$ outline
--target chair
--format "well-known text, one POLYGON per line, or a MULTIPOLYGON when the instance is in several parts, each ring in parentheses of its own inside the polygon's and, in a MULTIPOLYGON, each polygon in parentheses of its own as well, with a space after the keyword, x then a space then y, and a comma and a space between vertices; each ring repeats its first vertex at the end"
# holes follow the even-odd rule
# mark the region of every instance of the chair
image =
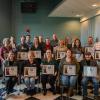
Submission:
POLYGON ((68 88, 69 87, 62 84, 60 78, 59 80, 60 92, 60 96, 53 100, 77 100, 75 99, 74 99, 68 96, 66 92, 66 96, 63 95, 64 89, 64 88, 68 88))

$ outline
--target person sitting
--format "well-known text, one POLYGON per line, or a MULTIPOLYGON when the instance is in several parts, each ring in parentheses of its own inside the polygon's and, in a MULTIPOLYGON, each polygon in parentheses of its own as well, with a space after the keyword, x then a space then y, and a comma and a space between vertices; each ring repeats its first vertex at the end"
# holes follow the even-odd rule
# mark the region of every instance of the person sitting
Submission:
MULTIPOLYGON (((18 74, 18 66, 19 66, 19 64, 18 61, 16 59, 15 53, 12 51, 10 51, 6 60, 3 61, 3 72, 6 72, 4 73, 5 75, 7 74, 8 75, 7 73, 9 73, 9 72, 5 71, 5 68, 7 68, 7 67, 12 67, 12 68, 17 66, 17 74, 18 74), (6 74, 5 73, 6 73, 6 74)), ((8 95, 9 93, 13 92, 13 87, 14 87, 18 80, 18 77, 17 76, 5 76, 5 81, 6 81, 5 83, 6 83, 6 91, 8 95)))
MULTIPOLYGON (((60 82, 58 82, 62 85, 67 87, 68 91, 67 90, 68 94, 67 92, 68 96, 73 96, 73 88, 75 87, 77 79, 77 75, 79 71, 79 67, 80 67, 75 58, 73 58, 72 53, 72 52, 69 48, 66 52, 66 56, 62 59, 61 60, 59 66, 59 74, 60 82), (76 66, 76 73, 75 71, 76 75, 65 75, 64 72, 64 68, 63 70, 64 66, 64 65, 75 65, 72 67, 76 66)), ((67 66, 67 67, 68 67, 69 66, 67 66)), ((68 70, 67 69, 67 71, 68 71, 68 70)))
MULTIPOLYGON (((25 67, 36 67, 36 75, 38 78, 40 71, 40 64, 35 60, 34 56, 34 52, 33 51, 29 51, 28 54, 28 60, 24 61, 22 64, 21 73, 22 75, 26 73, 23 73, 25 69, 25 67)), ((35 81, 36 77, 32 76, 24 76, 23 79, 24 77, 24 81, 27 88, 26 93, 29 94, 34 94, 36 92, 35 89, 35 81)), ((28 73, 28 72, 27 71, 27 73, 28 73)))
MULTIPOLYGON (((47 93, 46 84, 48 81, 51 87, 51 89, 54 95, 56 93, 55 88, 55 83, 57 75, 57 69, 58 71, 56 60, 52 58, 52 53, 50 49, 49 49, 47 50, 46 51, 46 58, 42 60, 41 66, 42 65, 41 67, 43 68, 43 65, 48 65, 52 65, 52 68, 54 65, 54 74, 48 74, 50 73, 44 74, 44 72, 41 76, 41 81, 43 89, 43 95, 46 95, 47 93)), ((48 66, 46 66, 46 67, 47 67, 48 66)), ((45 69, 45 71, 46 71, 46 70, 45 69)))
POLYGON ((97 76, 95 77, 90 76, 90 77, 83 76, 82 81, 82 88, 83 96, 83 100, 86 100, 87 92, 87 87, 88 81, 92 81, 93 82, 94 92, 94 96, 96 99, 99 94, 98 89, 99 91, 99 82, 98 78, 99 80, 98 72, 99 74, 98 66, 95 60, 92 59, 91 54, 92 53, 89 52, 85 53, 85 59, 81 61, 81 66, 80 67, 83 74, 84 68, 84 66, 88 66, 92 67, 90 66, 97 67, 97 76))

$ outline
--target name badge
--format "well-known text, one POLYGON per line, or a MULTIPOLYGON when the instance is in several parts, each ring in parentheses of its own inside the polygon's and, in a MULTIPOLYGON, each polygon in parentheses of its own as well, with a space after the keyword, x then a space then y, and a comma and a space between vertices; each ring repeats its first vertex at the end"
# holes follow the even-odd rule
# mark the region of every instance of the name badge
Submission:
POLYGON ((34 67, 24 67, 24 76, 27 77, 36 77, 36 69, 38 68, 34 67))
POLYGON ((84 68, 83 72, 84 76, 89 77, 96 77, 97 75, 97 67, 93 66, 84 66, 84 68))
POLYGON ((26 52, 18 52, 17 57, 18 60, 28 60, 28 53, 26 52))
POLYGON ((41 60, 41 51, 34 51, 35 57, 36 58, 40 58, 41 60))
POLYGON ((54 75, 54 65, 42 65, 42 74, 50 74, 54 75))
POLYGON ((63 75, 68 75, 69 76, 76 75, 76 65, 64 65, 63 68, 63 75))
POLYGON ((17 76, 17 66, 8 66, 10 67, 5 67, 5 76, 17 76))

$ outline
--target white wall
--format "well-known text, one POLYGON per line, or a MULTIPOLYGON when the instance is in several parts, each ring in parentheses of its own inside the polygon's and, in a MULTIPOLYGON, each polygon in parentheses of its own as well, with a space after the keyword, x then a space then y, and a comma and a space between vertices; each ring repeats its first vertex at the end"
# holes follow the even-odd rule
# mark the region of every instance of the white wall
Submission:
POLYGON ((88 42, 87 41, 88 36, 93 36, 95 42, 96 37, 97 38, 98 38, 100 42, 100 15, 98 15, 82 22, 81 23, 81 39, 82 45, 84 45, 88 42))
POLYGON ((95 38, 96 36, 99 40, 100 42, 100 15, 96 17, 95 18, 95 28, 94 32, 95 34, 95 38))

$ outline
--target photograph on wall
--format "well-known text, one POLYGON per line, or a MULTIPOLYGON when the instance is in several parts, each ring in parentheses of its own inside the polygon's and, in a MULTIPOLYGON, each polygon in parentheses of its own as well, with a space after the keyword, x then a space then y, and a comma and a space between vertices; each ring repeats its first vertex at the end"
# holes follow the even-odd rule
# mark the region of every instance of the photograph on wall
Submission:
POLYGON ((76 65, 64 65, 63 68, 63 75, 67 75, 71 76, 72 75, 76 75, 76 65))

